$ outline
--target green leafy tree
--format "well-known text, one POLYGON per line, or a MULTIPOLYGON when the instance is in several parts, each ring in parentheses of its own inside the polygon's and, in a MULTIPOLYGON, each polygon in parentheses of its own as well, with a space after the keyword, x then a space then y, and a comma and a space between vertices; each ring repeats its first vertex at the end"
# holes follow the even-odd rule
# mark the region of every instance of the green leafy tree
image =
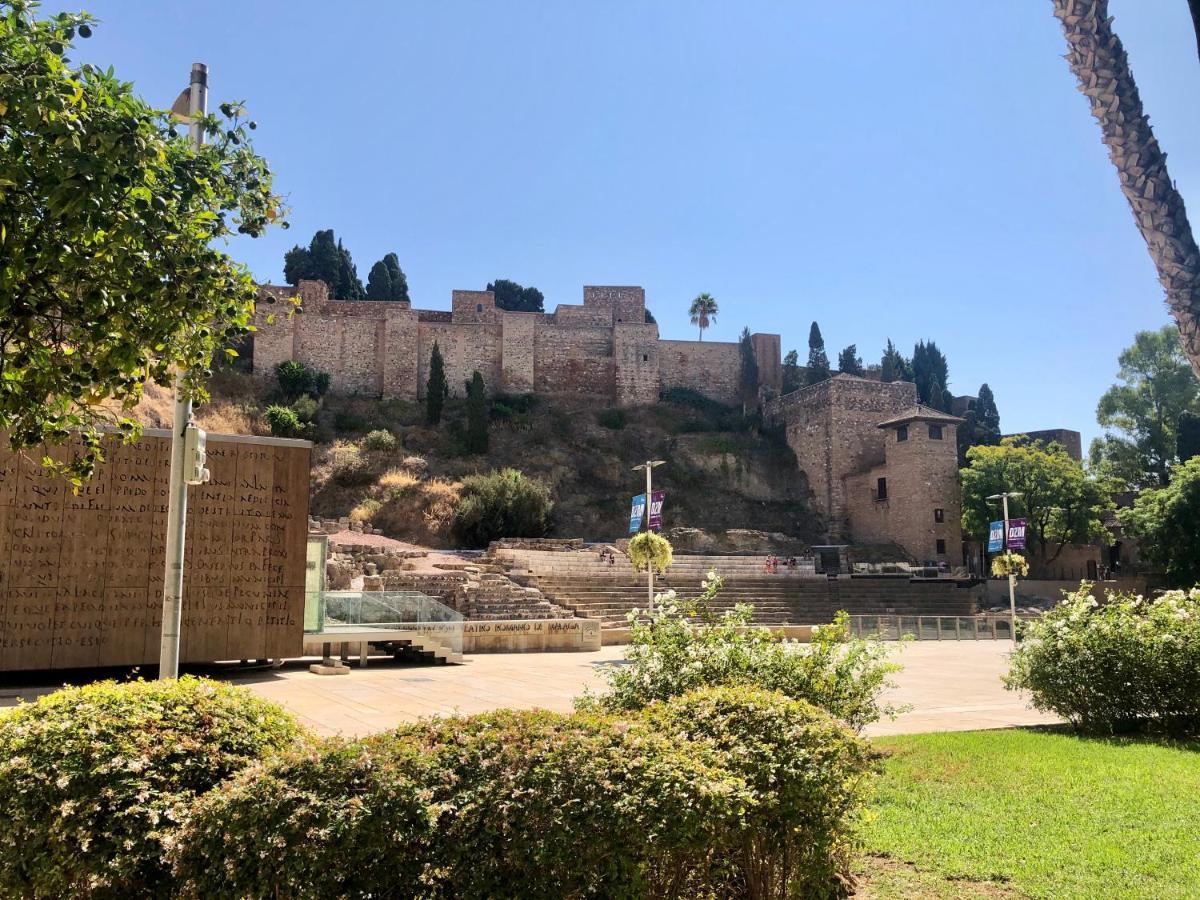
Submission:
POLYGON ((960 468, 967 465, 967 452, 971 446, 983 445, 991 446, 999 443, 1001 438, 999 415, 991 388, 985 383, 980 386, 977 397, 963 414, 964 421, 958 428, 956 433, 958 444, 959 462, 960 468))
POLYGON ((248 270, 220 249, 235 234, 261 235, 281 213, 268 165, 252 148, 242 106, 224 103, 201 123, 208 141, 199 151, 162 111, 149 106, 109 69, 73 64, 68 55, 75 39, 91 36, 94 19, 80 12, 36 18, 37 3, 0 1, 0 348, 0 426, 15 451, 65 443, 77 431, 82 448, 65 461, 52 462, 47 452, 38 456, 78 484, 101 458, 99 425, 117 425, 127 436, 140 430, 129 414, 148 381, 170 385, 175 371, 189 372, 184 388, 196 401, 205 399, 204 376, 214 356, 247 332, 258 291, 248 270))
POLYGON ((435 340, 431 353, 429 371, 426 388, 426 422, 431 425, 436 425, 440 423, 446 398, 448 394, 448 384, 445 372, 444 361, 438 344, 435 340))
POLYGON ((831 375, 830 366, 823 339, 818 323, 814 321, 811 325, 808 343, 809 351, 806 376, 808 384, 814 384, 828 379, 831 375))
POLYGON ((541 291, 533 287, 524 287, 517 282, 506 279, 499 279, 488 283, 486 290, 493 292, 497 308, 509 311, 524 312, 544 312, 544 297, 541 291))
POLYGON ((782 393, 789 393, 798 389, 803 385, 802 376, 798 362, 798 352, 793 348, 784 357, 782 365, 782 393))
POLYGON ((1185 411, 1181 413, 1177 423, 1177 454, 1180 461, 1185 462, 1200 455, 1200 414, 1185 411))
POLYGON ((719 309, 716 299, 706 292, 698 295, 694 298, 689 308, 689 316, 692 324, 698 326, 699 332, 699 340, 703 340, 703 333, 719 315, 719 309))
POLYGON ((1114 385, 1101 397, 1097 409, 1097 420, 1102 427, 1115 430, 1094 441, 1089 452, 1091 464, 1133 486, 1167 485, 1171 465, 1178 460, 1177 425, 1183 412, 1200 412, 1200 380, 1193 374, 1180 346, 1178 328, 1169 324, 1156 331, 1138 332, 1132 345, 1120 353, 1118 377, 1122 383, 1114 385))
POLYGON ((838 368, 841 373, 862 377, 865 373, 862 359, 859 355, 855 344, 851 344, 839 352, 838 361, 838 368))
POLYGON ((399 266, 398 259, 395 253, 388 253, 385 257, 374 264, 369 273, 365 296, 367 300, 388 301, 410 301, 406 277, 399 266))
POLYGON ((465 440, 465 447, 468 452, 474 454, 482 454, 488 452, 488 403, 484 380, 479 372, 475 371, 471 379, 466 384, 466 408, 467 418, 465 440))
POLYGON ((747 326, 742 331, 739 341, 740 368, 739 375, 739 385, 744 407, 756 403, 758 394, 759 370, 750 331, 747 326))
POLYGON ((1194 457, 1174 468, 1168 487, 1142 491, 1131 508, 1124 509, 1119 513, 1120 519, 1130 535, 1138 539, 1143 559, 1165 572, 1175 585, 1188 586, 1200 585, 1200 457, 1194 457))
POLYGON ((888 383, 898 381, 912 381, 911 363, 896 349, 890 337, 881 358, 881 381, 888 383))
POLYGON ((284 279, 293 286, 301 280, 320 280, 326 283, 333 299, 346 300, 365 299, 365 292, 350 254, 331 229, 316 231, 307 249, 298 245, 285 253, 284 264, 284 279))
POLYGON ((919 402, 944 411, 948 411, 950 394, 948 388, 948 365, 945 357, 934 342, 918 341, 915 346, 911 364, 912 378, 917 387, 919 402))
POLYGON ((962 526, 965 533, 978 538, 986 536, 989 522, 999 519, 999 507, 987 497, 1004 492, 1020 492, 1024 495, 1010 500, 1010 516, 1027 518, 1027 542, 1043 562, 1053 562, 1065 546, 1108 538, 1103 522, 1105 514, 1113 508, 1109 487, 1103 480, 1088 476, 1080 463, 1072 459, 1060 444, 1034 444, 1020 438, 1004 438, 998 446, 974 446, 968 452, 968 466, 962 470, 962 526))

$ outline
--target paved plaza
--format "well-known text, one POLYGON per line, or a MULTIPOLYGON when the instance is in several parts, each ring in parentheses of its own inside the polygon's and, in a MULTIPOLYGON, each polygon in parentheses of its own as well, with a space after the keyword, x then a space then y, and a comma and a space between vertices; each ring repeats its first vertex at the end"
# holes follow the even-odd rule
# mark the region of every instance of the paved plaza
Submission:
MULTIPOLYGON (((319 734, 357 736, 387 729, 423 716, 457 713, 470 714, 503 707, 542 708, 565 712, 585 689, 603 690, 603 669, 622 663, 625 648, 611 645, 595 653, 472 654, 464 665, 444 666, 396 662, 380 656, 366 668, 352 667, 348 675, 320 676, 309 673, 307 664, 291 663, 281 669, 227 675, 227 679, 285 707, 319 734)), ((1050 723, 1057 719, 1029 708, 1026 695, 1005 690, 1001 682, 1011 645, 1002 641, 932 641, 905 644, 895 656, 904 665, 887 699, 912 708, 894 720, 879 722, 867 731, 873 735, 994 728, 1050 723)), ((0 688, 0 708, 54 689, 55 683, 42 683, 0 688)))
MULTIPOLYGON (((425 715, 480 712, 501 707, 535 708, 570 711, 573 699, 586 689, 603 689, 602 669, 621 664, 625 648, 612 646, 590 653, 486 654, 469 656, 466 665, 435 667, 373 660, 367 669, 353 668, 348 675, 320 677, 300 667, 230 679, 286 707, 319 733, 352 736, 386 729, 425 715)), ((908 643, 896 654, 905 667, 896 677, 897 686, 888 699, 913 708, 895 720, 880 722, 868 731, 872 734, 981 729, 1056 722, 1055 718, 1030 709, 1024 695, 1005 690, 1000 680, 1007 667, 1008 643, 997 641, 908 643)))

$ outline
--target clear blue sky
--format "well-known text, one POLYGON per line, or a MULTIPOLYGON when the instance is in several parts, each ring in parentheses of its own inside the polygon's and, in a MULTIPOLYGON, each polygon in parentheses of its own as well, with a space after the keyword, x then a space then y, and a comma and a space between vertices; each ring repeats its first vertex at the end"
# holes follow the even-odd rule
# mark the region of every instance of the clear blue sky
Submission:
MULTIPOLYGON (((75 57, 112 66, 148 99, 169 106, 196 60, 211 66, 212 100, 245 99, 259 124, 256 139, 292 204, 291 229, 233 247, 260 280, 280 281, 284 250, 331 226, 352 250, 361 276, 387 251, 397 251, 417 306, 448 309, 450 292, 506 276, 543 289, 549 305, 580 302, 582 284, 642 284, 665 338, 693 337, 685 309, 696 292, 709 291, 722 310, 707 338, 733 340, 742 327, 779 334, 804 357, 810 321, 818 319, 831 354, 852 341, 873 361, 889 336, 907 353, 918 338, 935 339, 949 357, 952 390, 964 394, 991 383, 1006 431, 1061 426, 1095 435, 1094 407, 1134 332, 1168 322, 1157 280, 1093 121, 1063 58, 1065 45, 1048 0, 808 3, 614 0, 610 2, 383 2, 90 0, 101 26, 75 57)), ((1174 178, 1200 210, 1200 71, 1185 0, 1112 0, 1112 11, 1174 178)))

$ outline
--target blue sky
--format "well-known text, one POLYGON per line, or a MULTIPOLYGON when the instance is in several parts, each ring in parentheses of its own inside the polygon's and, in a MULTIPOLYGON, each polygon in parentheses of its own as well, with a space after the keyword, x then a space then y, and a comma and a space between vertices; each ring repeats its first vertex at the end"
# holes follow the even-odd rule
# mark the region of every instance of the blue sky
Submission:
MULTIPOLYGON (((148 99, 169 106, 195 60, 211 66, 212 100, 245 99, 259 124, 255 145, 270 159, 292 208, 291 229, 233 246, 260 280, 281 281, 283 251, 331 226, 353 251, 361 276, 387 251, 397 251, 417 306, 448 309, 450 292, 503 276, 542 288, 549 305, 580 302, 583 284, 642 284, 665 338, 694 336, 685 309, 696 292, 710 291, 722 308, 707 338, 733 340, 742 327, 778 333, 804 356, 809 324, 818 319, 831 354, 852 341, 873 361, 889 336, 907 353, 918 338, 935 339, 949 357, 952 390, 971 394, 986 380, 995 391, 1005 431, 1067 426, 1095 436, 1095 401, 1115 377, 1117 355, 1137 331, 1168 322, 1158 283, 1092 119, 1063 58, 1064 42, 1048 0, 801 2, 406 2, 90 0, 102 24, 74 58, 112 65, 148 99)), ((1194 111, 1200 68, 1184 0, 1113 0, 1111 7, 1153 123, 1185 198, 1200 193, 1200 119, 1194 111)))

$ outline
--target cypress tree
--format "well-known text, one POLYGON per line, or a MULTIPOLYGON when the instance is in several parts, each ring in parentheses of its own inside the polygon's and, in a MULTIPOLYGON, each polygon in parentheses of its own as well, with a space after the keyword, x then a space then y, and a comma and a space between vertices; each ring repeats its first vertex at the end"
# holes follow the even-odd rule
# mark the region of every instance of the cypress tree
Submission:
POLYGON ((897 380, 896 363, 897 352, 892 342, 889 338, 881 359, 881 381, 885 383, 890 383, 897 380))
POLYGON ((808 365, 807 380, 808 384, 813 384, 826 380, 830 377, 830 365, 818 324, 815 320, 810 327, 808 365))
POLYGON ((482 376, 476 369, 470 381, 466 382, 466 392, 467 420, 465 440, 466 448, 469 453, 476 454, 486 453, 488 449, 488 407, 484 381, 482 376))
POLYGON ((742 332, 739 340, 740 360, 740 367, 739 380, 744 410, 747 404, 755 404, 758 392, 759 370, 751 336, 749 329, 745 327, 742 332))
POLYGON ((377 261, 370 270, 366 287, 366 299, 374 301, 385 301, 394 299, 391 275, 383 261, 377 261))
POLYGON ((838 368, 840 372, 861 377, 865 374, 862 360, 857 353, 857 349, 855 344, 850 344, 839 353, 838 362, 838 368))
POLYGON ((436 425, 440 423, 446 397, 448 393, 448 386, 444 366, 444 361, 436 340, 431 353, 429 372, 426 389, 426 420, 429 425, 436 425))
POLYGON ((391 291, 390 299, 396 301, 410 301, 410 299, 406 277, 399 264, 397 254, 390 252, 383 257, 382 262, 390 275, 391 291))
POLYGON ((934 391, 937 386, 943 398, 948 397, 948 363, 934 341, 919 341, 915 346, 912 361, 912 380, 916 383, 919 402, 928 405, 934 406, 934 391))
POLYGON ((976 444, 989 445, 999 445, 1001 436, 1000 419, 993 393, 988 384, 984 383, 980 386, 975 407, 975 415, 976 427, 975 440, 976 444))
POLYGON ((799 389, 802 385, 801 376, 798 363, 798 352, 793 348, 784 357, 782 367, 782 393, 789 393, 799 389))

